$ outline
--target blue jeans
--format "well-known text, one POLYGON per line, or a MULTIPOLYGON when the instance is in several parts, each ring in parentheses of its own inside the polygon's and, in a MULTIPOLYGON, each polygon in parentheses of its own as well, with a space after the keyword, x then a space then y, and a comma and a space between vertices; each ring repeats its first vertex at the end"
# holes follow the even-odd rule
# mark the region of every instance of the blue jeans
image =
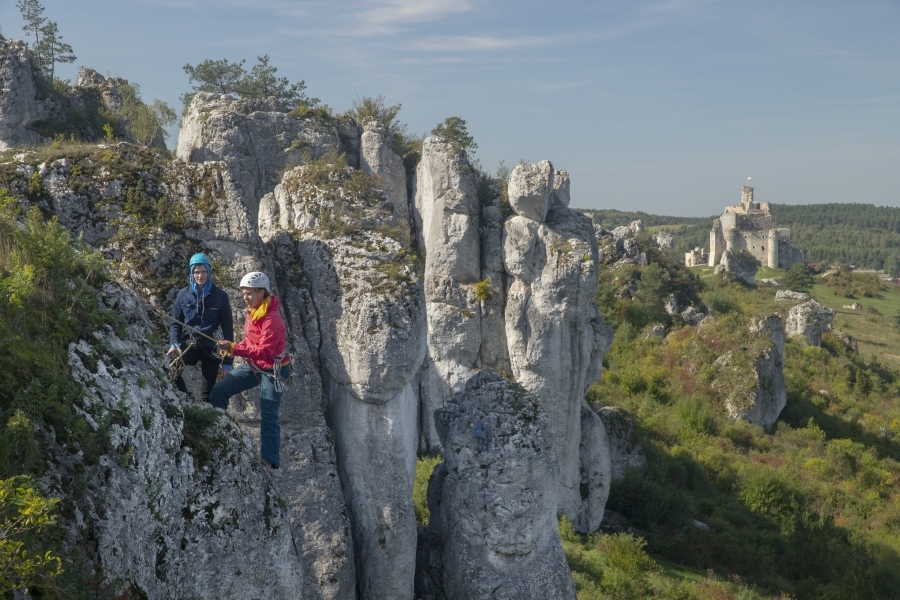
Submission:
MULTIPOLYGON (((262 374, 253 370, 247 363, 236 367, 215 385, 209 395, 209 402, 216 408, 227 409, 230 397, 239 393, 260 385, 261 426, 261 456, 263 460, 278 469, 280 463, 279 455, 280 447, 280 428, 278 416, 282 393, 276 392, 272 374, 262 374)), ((287 378, 290 374, 291 369, 290 365, 283 365, 280 372, 282 379, 287 378)))

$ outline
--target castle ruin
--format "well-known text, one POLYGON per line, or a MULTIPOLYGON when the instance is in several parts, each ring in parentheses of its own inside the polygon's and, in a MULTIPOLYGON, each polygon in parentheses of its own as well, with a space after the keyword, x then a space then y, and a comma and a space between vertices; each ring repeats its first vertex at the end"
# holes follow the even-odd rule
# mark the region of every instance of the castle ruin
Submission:
MULTIPOLYGON (((708 255, 708 266, 718 265, 724 252, 746 250, 765 267, 790 269, 794 264, 806 262, 803 249, 793 247, 790 242, 790 228, 777 228, 768 202, 755 202, 753 198, 753 187, 743 186, 741 192, 741 203, 737 206, 727 206, 720 217, 714 220, 710 233, 710 247, 708 255)), ((685 262, 687 266, 700 266, 698 248, 685 254, 685 262)))

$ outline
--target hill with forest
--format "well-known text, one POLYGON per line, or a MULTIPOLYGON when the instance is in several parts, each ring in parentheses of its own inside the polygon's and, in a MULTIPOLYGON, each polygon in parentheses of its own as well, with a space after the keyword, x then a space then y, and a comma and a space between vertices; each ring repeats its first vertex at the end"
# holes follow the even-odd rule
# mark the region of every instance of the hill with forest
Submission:
MULTIPOLYGON (((858 268, 884 270, 896 278, 900 275, 900 208, 851 203, 828 203, 824 204, 800 205, 771 204, 770 209, 778 227, 791 228, 791 245, 805 249, 807 262, 826 265, 853 265, 858 268)), ((682 255, 695 247, 708 248, 711 223, 718 215, 702 218, 669 217, 609 209, 583 211, 598 219, 607 229, 626 224, 639 218, 651 231, 666 229, 674 235, 673 249, 682 255)))

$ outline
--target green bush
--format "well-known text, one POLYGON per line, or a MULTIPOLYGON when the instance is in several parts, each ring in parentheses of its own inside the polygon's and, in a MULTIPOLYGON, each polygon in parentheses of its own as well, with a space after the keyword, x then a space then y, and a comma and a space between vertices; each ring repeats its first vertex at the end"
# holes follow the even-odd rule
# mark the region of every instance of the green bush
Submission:
POLYGON ((430 518, 430 512, 427 503, 427 491, 428 485, 435 467, 443 461, 443 458, 439 456, 428 456, 417 459, 413 491, 413 504, 418 526, 427 526, 430 518))

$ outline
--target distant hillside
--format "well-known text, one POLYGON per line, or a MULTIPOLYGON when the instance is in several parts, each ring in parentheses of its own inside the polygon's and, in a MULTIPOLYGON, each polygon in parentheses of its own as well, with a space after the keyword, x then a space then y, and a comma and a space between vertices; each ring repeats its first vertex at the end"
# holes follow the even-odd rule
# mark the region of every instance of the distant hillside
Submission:
MULTIPOLYGON (((900 208, 877 206, 869 204, 832 203, 812 205, 794 205, 772 204, 771 209, 778 226, 790 228, 792 244, 805 249, 808 262, 852 264, 862 268, 884 269, 896 276, 900 275, 900 208)), ((640 218, 650 230, 665 228, 675 234, 674 252, 683 253, 696 246, 707 247, 710 224, 715 217, 699 218, 660 216, 641 212, 630 212, 615 210, 584 210, 585 214, 596 214, 605 228, 612 228, 640 218)))

